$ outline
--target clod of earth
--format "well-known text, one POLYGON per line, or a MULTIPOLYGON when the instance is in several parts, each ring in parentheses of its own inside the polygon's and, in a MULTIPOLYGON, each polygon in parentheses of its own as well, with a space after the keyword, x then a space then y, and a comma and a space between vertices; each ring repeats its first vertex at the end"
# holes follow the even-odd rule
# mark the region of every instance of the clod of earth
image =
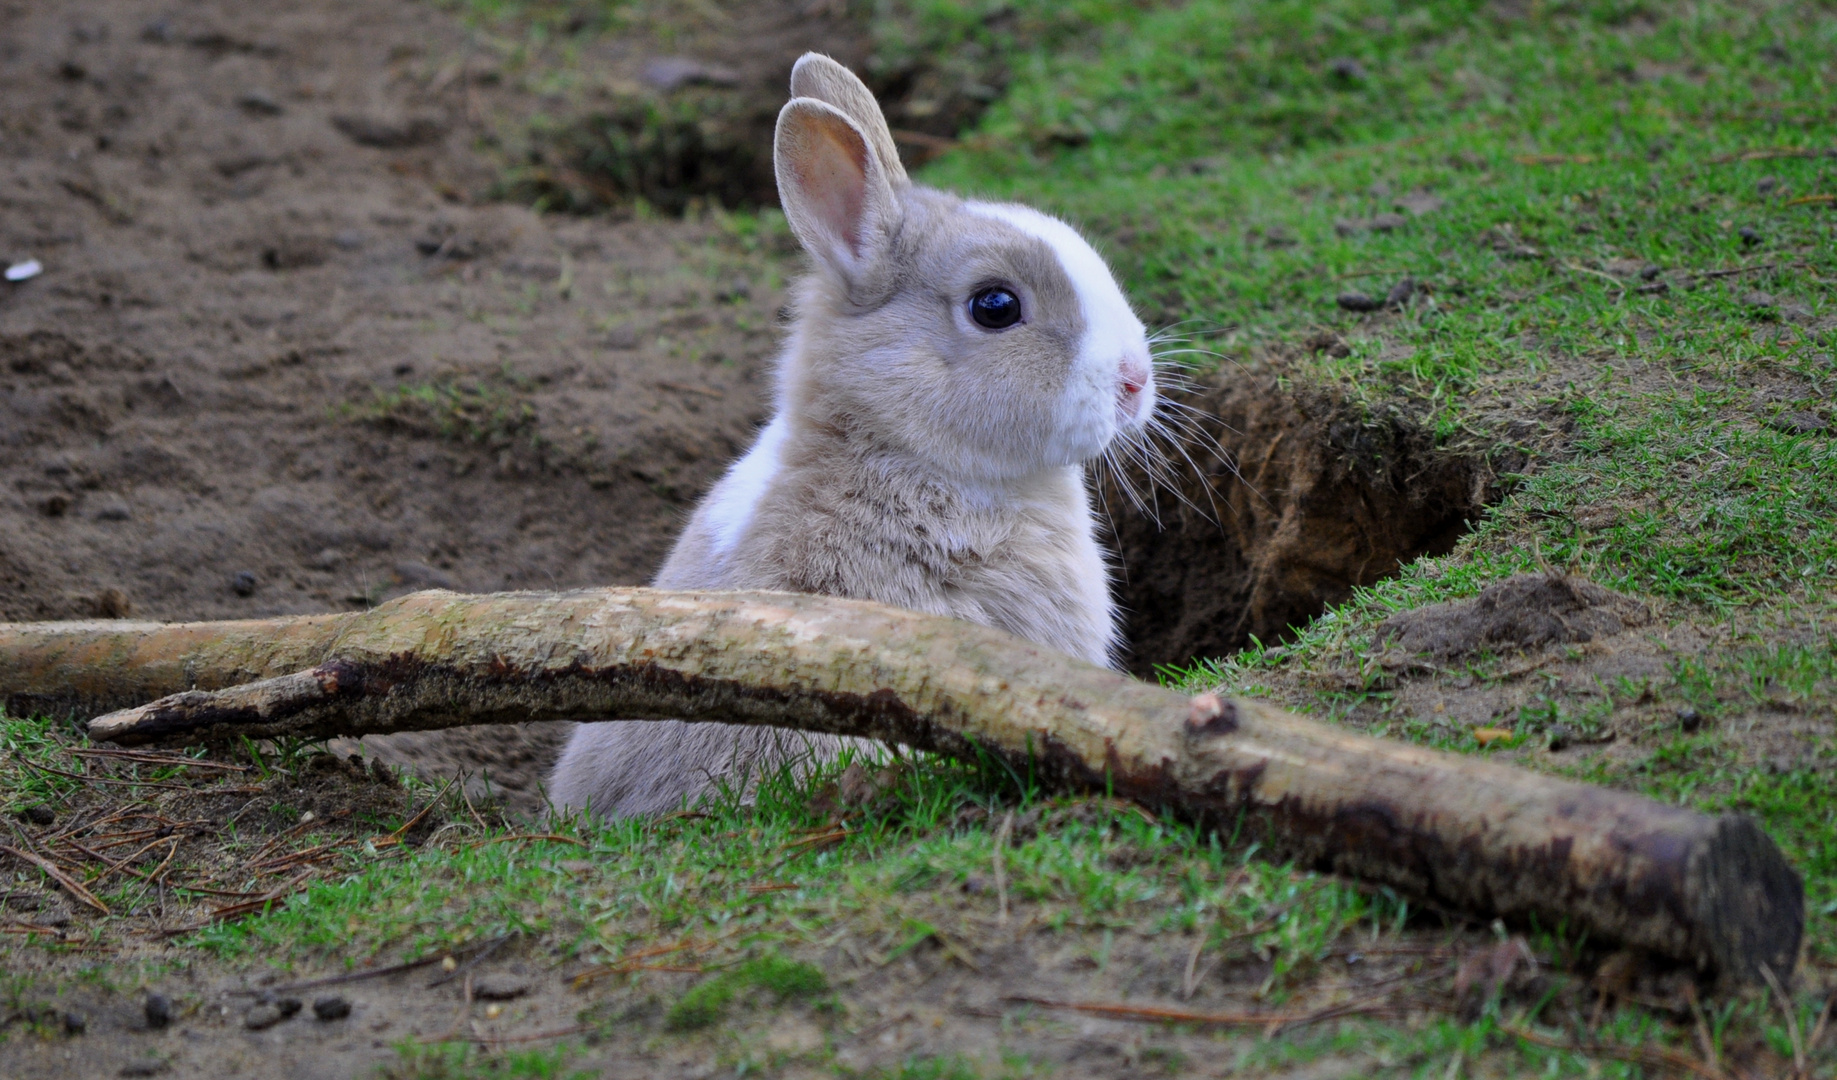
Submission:
POLYGON ((1490 586, 1473 598, 1430 605, 1392 616, 1379 625, 1378 634, 1408 653, 1449 659, 1490 649, 1497 651, 1535 648, 1554 643, 1581 643, 1614 635, 1651 622, 1646 605, 1579 578, 1551 573, 1518 575, 1490 586))
POLYGON ((1215 828, 1238 829, 1308 867, 1386 884, 1430 903, 1491 916, 1559 922, 1748 982, 1793 966, 1804 927, 1804 886, 1772 841, 1745 815, 1710 816, 1677 806, 1329 727, 1251 701, 1185 695, 1051 652, 996 630, 858 601, 795 594, 604 589, 563 593, 413 594, 361 614, 202 624, 0 624, 0 692, 11 705, 107 707, 160 698, 92 721, 91 738, 128 743, 363 734, 533 720, 679 719, 757 724, 864 737, 960 756, 993 754, 1061 789, 1108 791, 1215 828))

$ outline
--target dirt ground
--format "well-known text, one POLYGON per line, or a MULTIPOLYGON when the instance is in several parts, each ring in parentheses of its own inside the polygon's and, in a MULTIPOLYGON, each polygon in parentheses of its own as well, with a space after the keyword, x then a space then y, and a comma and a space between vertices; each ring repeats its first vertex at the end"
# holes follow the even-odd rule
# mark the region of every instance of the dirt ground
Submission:
MULTIPOLYGON (((426 4, 330 2, 288 7, 100 0, 92 3, 0 5, 0 258, 41 262, 42 276, 0 288, 0 620, 118 617, 213 619, 346 609, 430 585, 478 591, 642 583, 663 556, 687 507, 760 423, 788 248, 727 243, 718 222, 549 218, 487 198, 500 166, 480 149, 503 116, 522 117, 543 104, 504 79, 454 18, 426 4)), ((784 5, 758 5, 747 40, 769 43, 742 71, 782 86, 791 58, 829 33, 846 53, 845 24, 795 19, 784 5)), ((402 750, 482 752, 521 791, 555 740, 501 733, 402 750)), ((607 58, 611 78, 644 61, 641 49, 607 58)))

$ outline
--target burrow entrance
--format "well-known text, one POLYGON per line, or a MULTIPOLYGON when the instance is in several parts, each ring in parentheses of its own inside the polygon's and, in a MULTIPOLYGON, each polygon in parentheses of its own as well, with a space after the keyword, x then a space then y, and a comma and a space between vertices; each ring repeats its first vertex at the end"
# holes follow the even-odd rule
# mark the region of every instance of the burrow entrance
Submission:
MULTIPOLYGON (((1501 456, 1436 448, 1432 434, 1402 411, 1369 412, 1329 392, 1284 388, 1275 376, 1224 375, 1217 384, 1180 397, 1229 461, 1195 453, 1176 470, 1179 498, 1164 487, 1155 495, 1156 515, 1135 511, 1114 477, 1106 478, 1103 493, 1121 566, 1116 585, 1132 672, 1151 678, 1157 665, 1230 655, 1259 640, 1267 645, 1292 637, 1293 629, 1420 556, 1447 553, 1503 490, 1499 476, 1524 466, 1516 450, 1501 456)), ((1147 491, 1147 476, 1138 469, 1128 477, 1138 491, 1147 491)))

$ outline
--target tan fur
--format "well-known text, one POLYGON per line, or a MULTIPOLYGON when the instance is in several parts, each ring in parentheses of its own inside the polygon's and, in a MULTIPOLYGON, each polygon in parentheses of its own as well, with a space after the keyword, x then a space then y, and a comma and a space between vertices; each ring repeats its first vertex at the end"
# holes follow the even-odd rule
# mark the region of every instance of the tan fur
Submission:
MULTIPOLYGON (((1065 461, 1065 399, 1086 320, 1077 289, 1049 244, 1006 222, 971 213, 953 196, 909 184, 898 166, 884 120, 860 81, 827 58, 805 57, 793 78, 795 98, 782 113, 776 152, 787 217, 818 263, 795 291, 795 322, 779 368, 777 460, 761 490, 749 495, 746 466, 736 467, 700 505, 654 583, 667 588, 764 588, 863 598, 992 626, 1098 663, 1112 662, 1117 638, 1105 560, 1096 542, 1081 458, 1065 461), (993 281, 1014 288, 1030 315, 1025 324, 993 334, 969 324, 964 298, 993 281), (738 529, 735 506, 752 508, 738 529)), ((622 815, 671 809, 723 777, 738 784, 804 756, 830 756, 844 744, 838 738, 720 725, 659 722, 581 725, 557 767, 550 792, 556 805, 622 815)))

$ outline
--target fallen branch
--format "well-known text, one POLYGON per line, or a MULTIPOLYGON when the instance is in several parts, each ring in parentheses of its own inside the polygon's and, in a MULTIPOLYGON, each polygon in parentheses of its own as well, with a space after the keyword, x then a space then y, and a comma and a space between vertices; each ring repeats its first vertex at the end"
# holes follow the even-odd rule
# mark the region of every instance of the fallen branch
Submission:
POLYGON ((1024 995, 1004 995, 1003 1001, 1086 1013, 1119 1019, 1169 1023, 1189 1023, 1210 1026, 1226 1026, 1280 1028, 1305 1025, 1327 1019, 1381 1010, 1380 1004, 1373 1001, 1354 1002, 1326 1008, 1313 1013, 1201 1012, 1166 1007, 1113 1003, 1064 1001, 1024 995))
POLYGON ((860 736, 963 757, 991 753, 1061 789, 1105 791, 1261 842, 1302 865, 1390 886, 1426 902, 1487 917, 1539 918, 1757 983, 1761 965, 1790 971, 1804 930, 1803 884, 1771 840, 1745 815, 1711 816, 1633 795, 1326 726, 1251 701, 1187 696, 1046 650, 996 630, 856 601, 789 594, 608 589, 476 596, 425 591, 352 615, 209 624, 0 624, 0 695, 10 702, 82 702, 105 709, 161 698, 95 719, 91 738, 127 744, 370 734, 485 723, 674 717, 860 736))
POLYGON ((32 852, 0 843, 0 851, 18 858, 40 868, 74 898, 105 916, 111 914, 110 909, 81 884, 53 862, 32 852))

